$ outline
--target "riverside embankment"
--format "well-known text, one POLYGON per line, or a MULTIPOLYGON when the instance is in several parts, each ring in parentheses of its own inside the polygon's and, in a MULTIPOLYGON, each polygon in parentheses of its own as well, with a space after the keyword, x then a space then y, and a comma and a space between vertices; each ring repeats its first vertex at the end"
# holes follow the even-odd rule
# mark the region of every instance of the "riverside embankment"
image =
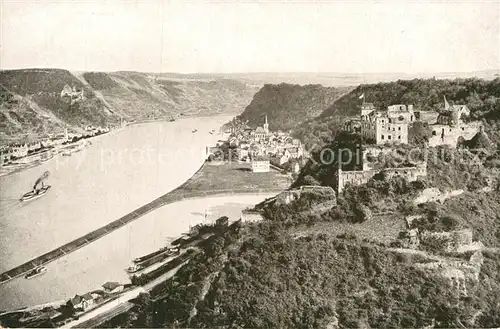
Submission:
POLYGON ((106 225, 83 236, 61 246, 49 252, 30 260, 23 264, 5 272, 0 274, 0 284, 20 276, 30 271, 39 266, 45 265, 76 250, 85 246, 131 222, 138 219, 148 213, 168 204, 185 200, 205 198, 211 196, 233 196, 238 194, 249 195, 266 195, 280 192, 284 189, 270 188, 262 189, 235 189, 193 192, 189 192, 181 194, 167 194, 152 201, 124 216, 106 225))
POLYGON ((243 171, 249 165, 236 163, 230 163, 220 166, 212 166, 205 161, 195 174, 185 183, 178 188, 155 199, 108 224, 101 227, 20 265, 0 274, 0 283, 6 282, 30 271, 39 266, 45 265, 65 255, 85 246, 131 222, 138 219, 148 213, 168 204, 184 200, 204 198, 211 196, 231 196, 239 194, 256 195, 278 193, 287 188, 291 181, 286 175, 281 175, 275 172, 255 174, 243 171))
MULTIPOLYGON (((236 219, 240 214, 241 210, 275 194, 282 189, 270 183, 260 191, 248 178, 251 173, 234 168, 226 179, 236 173, 241 174, 246 183, 239 186, 220 185, 218 189, 200 190, 198 184, 200 180, 187 179, 192 176, 205 180, 214 173, 212 169, 219 170, 223 167, 208 166, 208 173, 196 172, 203 160, 199 151, 205 148, 209 138, 218 138, 209 134, 214 125, 204 119, 206 130, 199 129, 197 134, 186 134, 186 139, 195 145, 197 150, 187 152, 175 143, 175 134, 197 126, 190 121, 189 126, 172 126, 173 133, 152 124, 129 127, 108 138, 103 138, 85 151, 80 152, 61 163, 56 159, 52 163, 50 183, 53 187, 47 195, 32 203, 17 205, 18 209, 10 207, 6 198, 2 200, 5 211, 0 214, 0 232, 4 237, 0 251, 2 258, 1 270, 5 272, 21 265, 27 266, 10 273, 19 277, 0 284, 0 309, 10 309, 38 304, 53 300, 64 299, 76 293, 83 293, 97 288, 106 281, 126 282, 128 278, 124 270, 132 259, 162 247, 168 240, 187 231, 189 226, 204 221, 206 210, 210 213, 207 220, 215 220, 218 216, 229 215, 236 219), (141 138, 161 140, 157 143, 158 154, 167 155, 152 162, 137 159, 136 146, 141 138), (38 265, 41 261, 47 263, 48 273, 27 281, 19 275, 29 267, 38 265), (111 147, 124 141, 132 145, 122 152, 122 159, 116 158, 118 150, 111 147), (275 191, 267 195, 244 195, 244 193, 275 191), (161 151, 165 143, 172 153, 161 151)), ((13 194, 23 193, 22 181, 31 181, 17 174, 8 177, 11 184, 1 184, 2 190, 13 194)), ((38 172, 22 172, 36 179, 38 172)), ((150 141, 143 148, 154 146, 150 141)), ((269 177, 265 176, 259 176, 265 182, 269 177)), ((3 192, 2 199, 9 195, 3 192)))
MULTIPOLYGON (((205 147, 216 142, 219 137, 209 134, 232 117, 192 118, 174 121, 133 125, 119 131, 100 136, 92 140, 92 145, 70 156, 57 155, 51 160, 32 168, 9 175, 0 178, 0 271, 4 272, 111 223, 149 202, 180 186, 196 172, 205 159, 205 147), (53 187, 41 198, 27 202, 20 202, 19 198, 33 187, 34 182, 47 169, 51 174, 47 183, 53 187), (196 128, 198 133, 191 133, 196 128)), ((10 301, 19 297, 33 285, 38 284, 46 275, 24 282, 18 290, 4 288, 5 284, 0 284, 0 310, 10 301)), ((98 257, 89 256, 89 263, 96 264, 104 251, 98 251, 98 257)), ((76 254, 86 254, 81 247, 76 254)))

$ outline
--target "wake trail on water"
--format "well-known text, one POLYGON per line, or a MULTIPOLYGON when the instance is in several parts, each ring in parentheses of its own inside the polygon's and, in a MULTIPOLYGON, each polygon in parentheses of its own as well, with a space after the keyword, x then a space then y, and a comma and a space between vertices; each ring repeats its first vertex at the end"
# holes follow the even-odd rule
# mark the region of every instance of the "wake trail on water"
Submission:
POLYGON ((4 199, 0 199, 0 201, 2 204, 1 218, 2 216, 3 218, 5 214, 10 213, 22 207, 22 204, 19 198, 6 198, 4 199))
POLYGON ((10 197, 8 198, 0 198, 0 202, 5 201, 19 201, 19 198, 14 197, 10 197))

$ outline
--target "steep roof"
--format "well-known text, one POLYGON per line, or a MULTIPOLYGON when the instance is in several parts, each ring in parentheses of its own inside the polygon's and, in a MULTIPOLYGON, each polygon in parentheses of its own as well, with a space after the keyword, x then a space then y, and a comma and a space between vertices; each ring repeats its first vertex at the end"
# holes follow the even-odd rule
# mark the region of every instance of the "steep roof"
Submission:
POLYGON ((268 161, 270 160, 269 157, 265 156, 257 156, 253 158, 252 161, 268 161))
POLYGON ((102 287, 109 290, 113 290, 118 287, 122 285, 116 282, 106 282, 106 283, 102 285, 102 287))
POLYGON ((479 131, 473 138, 467 142, 469 148, 476 149, 487 149, 491 148, 493 144, 487 135, 484 131, 479 131))
POLYGON ((76 295, 70 300, 70 303, 74 306, 80 304, 82 300, 82 296, 76 295))
POLYGON ((93 298, 91 294, 89 293, 87 293, 81 296, 83 298, 81 299, 88 300, 93 300, 93 298))

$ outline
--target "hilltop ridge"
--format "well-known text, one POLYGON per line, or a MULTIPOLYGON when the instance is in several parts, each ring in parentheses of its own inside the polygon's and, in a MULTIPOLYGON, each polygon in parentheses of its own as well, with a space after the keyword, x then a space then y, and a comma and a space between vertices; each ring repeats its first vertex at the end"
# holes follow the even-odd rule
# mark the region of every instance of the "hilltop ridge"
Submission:
POLYGON ((257 88, 240 81, 221 78, 207 79, 170 79, 161 75, 136 72, 72 72, 61 69, 24 69, 0 71, 0 140, 5 143, 30 140, 56 133, 61 133, 65 127, 78 132, 88 125, 101 126, 118 125, 122 119, 129 121, 154 120, 162 120, 181 115, 193 115, 238 114, 250 101, 257 88))
POLYGON ((316 117, 332 105, 338 98, 352 89, 351 87, 343 87, 339 88, 327 87, 317 84, 300 85, 296 84, 281 83, 279 84, 265 84, 254 96, 251 102, 237 118, 244 122, 248 122, 248 126, 255 127, 260 125, 264 122, 266 114, 271 128, 271 130, 291 130, 301 123, 309 119, 316 117))

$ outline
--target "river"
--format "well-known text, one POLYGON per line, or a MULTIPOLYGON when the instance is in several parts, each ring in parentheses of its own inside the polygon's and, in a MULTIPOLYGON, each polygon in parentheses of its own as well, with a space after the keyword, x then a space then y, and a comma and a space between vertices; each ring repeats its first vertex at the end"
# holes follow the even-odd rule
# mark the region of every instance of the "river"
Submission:
MULTIPOLYGON (((126 214, 182 184, 198 170, 205 158, 205 147, 214 143, 220 136, 208 133, 214 128, 217 133, 220 126, 232 118, 227 116, 192 118, 175 121, 132 125, 121 131, 91 139, 92 145, 71 156, 59 156, 36 167, 0 178, 0 271, 3 272, 102 226, 126 214), (20 204, 19 197, 32 188, 32 184, 46 169, 51 173, 48 182, 52 187, 44 197, 20 204)), ((30 280, 19 278, 0 285, 0 310, 10 309, 69 298, 76 293, 83 293, 97 288, 106 281, 126 282, 128 278, 124 270, 133 258, 154 250, 164 245, 169 237, 177 236, 196 223, 204 220, 205 209, 212 211, 212 218, 226 212, 235 217, 243 207, 262 201, 266 196, 235 196, 188 200, 165 206, 81 249, 47 265, 48 273, 30 280)))

